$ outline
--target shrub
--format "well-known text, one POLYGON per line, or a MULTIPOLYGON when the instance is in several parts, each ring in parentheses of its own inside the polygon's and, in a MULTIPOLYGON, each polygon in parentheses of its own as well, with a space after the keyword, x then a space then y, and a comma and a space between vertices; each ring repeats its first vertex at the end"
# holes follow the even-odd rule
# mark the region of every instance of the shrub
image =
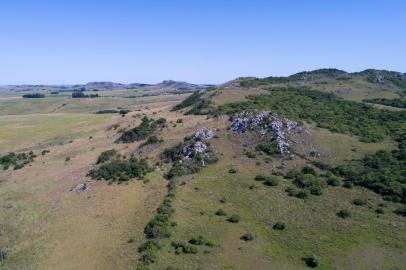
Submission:
POLYGON ((198 249, 194 246, 190 244, 183 242, 172 242, 171 244, 175 249, 175 253, 178 254, 182 253, 182 252, 186 254, 194 254, 198 253, 198 249))
POLYGON ((313 167, 309 166, 304 166, 302 169, 302 173, 305 174, 310 174, 316 176, 318 175, 316 171, 313 167))
POLYGON ((158 128, 162 128, 165 127, 166 122, 166 118, 159 118, 158 120, 154 120, 144 116, 141 120, 141 124, 134 128, 130 130, 124 132, 116 142, 130 143, 135 141, 139 141, 145 139, 158 128))
POLYGON ((91 178, 99 180, 103 179, 105 180, 116 181, 121 182, 130 180, 134 178, 143 178, 151 169, 147 163, 146 159, 139 159, 132 157, 128 159, 122 158, 120 159, 118 158, 102 164, 102 165, 97 168, 90 170, 88 174, 91 178))
POLYGON ((286 227, 285 223, 277 222, 273 225, 273 229, 276 230, 284 230, 286 227))
POLYGON ((351 212, 349 210, 345 209, 341 209, 341 210, 337 212, 337 216, 343 219, 345 219, 351 217, 351 212))
POLYGON ((352 189, 353 187, 353 183, 349 181, 345 181, 343 185, 343 187, 344 187, 348 189, 352 189))
POLYGON ((383 208, 378 208, 374 211, 378 214, 384 214, 385 212, 383 208))
POLYGON ((256 158, 256 154, 253 152, 247 151, 246 154, 247 157, 252 159, 256 158))
POLYGON ((142 254, 140 258, 140 262, 141 261, 145 264, 151 264, 156 262, 157 258, 155 254, 151 252, 147 252, 143 254, 142 254))
POLYGON ((254 179, 257 181, 265 181, 266 179, 267 178, 263 175, 256 175, 254 179))
POLYGON ((394 213, 401 216, 406 217, 406 206, 402 206, 404 207, 400 207, 395 210, 394 213))
POLYGON ((327 183, 328 185, 336 187, 341 185, 341 181, 339 177, 334 176, 330 176, 327 181, 327 183))
POLYGON ((303 258, 303 260, 306 264, 309 267, 314 268, 318 266, 319 264, 317 258, 313 255, 309 255, 311 256, 307 256, 303 258))
POLYGON ((237 170, 235 168, 231 168, 227 171, 231 174, 233 174, 237 173, 237 170))
POLYGON ((321 185, 314 185, 310 187, 310 193, 313 195, 319 196, 322 195, 323 191, 323 189, 321 185))
POLYGON ((277 145, 276 141, 275 141, 271 143, 262 143, 258 145, 257 145, 256 149, 257 151, 261 151, 269 155, 279 154, 280 152, 277 145))
POLYGON ((267 186, 277 186, 279 183, 279 178, 276 176, 271 176, 267 177, 263 184, 267 186))
POLYGON ((234 214, 230 216, 227 220, 232 223, 238 223, 240 220, 240 216, 235 214, 234 214))
POLYGON ((148 251, 153 252, 161 249, 162 247, 159 243, 158 241, 152 240, 148 240, 148 241, 144 243, 138 248, 138 252, 142 253, 143 252, 148 251))
POLYGON ((305 190, 302 190, 298 192, 295 197, 302 199, 304 199, 308 197, 309 193, 305 190))
POLYGON ((250 233, 247 233, 243 235, 240 237, 241 240, 246 241, 250 241, 254 240, 254 236, 250 233))
POLYGON ((222 209, 218 209, 215 213, 215 215, 220 216, 226 216, 227 215, 225 211, 222 209))
POLYGON ((149 136, 145 142, 140 145, 141 147, 146 145, 155 144, 163 142, 163 139, 159 139, 155 136, 149 136))
POLYGON ((208 247, 213 247, 214 245, 214 243, 208 240, 204 237, 200 235, 196 238, 193 238, 189 240, 189 243, 195 245, 204 245, 208 247))
POLYGON ((353 204, 358 206, 362 206, 367 204, 367 200, 363 198, 358 198, 354 200, 353 199, 353 204))
POLYGON ((101 152, 101 153, 98 158, 96 162, 96 164, 104 163, 117 154, 117 151, 114 149, 110 149, 112 150, 108 150, 101 152))
POLYGON ((70 161, 71 157, 69 156, 68 155, 65 159, 65 163, 66 162, 70 161))
POLYGON ((292 196, 293 197, 297 196, 298 192, 299 192, 296 188, 292 187, 288 187, 285 189, 285 193, 286 191, 288 194, 288 196, 292 196))
POLYGON ((21 97, 25 98, 45 98, 45 95, 41 93, 32 93, 30 94, 26 94, 21 97))

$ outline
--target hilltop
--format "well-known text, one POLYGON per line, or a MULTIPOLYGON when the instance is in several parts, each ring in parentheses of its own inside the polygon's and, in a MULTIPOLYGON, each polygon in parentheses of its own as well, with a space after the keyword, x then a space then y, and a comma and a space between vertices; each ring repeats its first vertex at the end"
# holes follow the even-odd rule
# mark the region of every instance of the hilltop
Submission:
POLYGON ((195 85, 183 82, 165 81, 155 85, 97 82, 60 88, 60 94, 50 94, 51 86, 14 86, 10 91, 44 93, 44 98, 0 98, 0 202, 3 208, 0 212, 0 266, 6 269, 248 269, 401 269, 406 263, 406 112, 404 107, 406 92, 406 74, 375 69, 352 73, 334 69, 321 69, 303 72, 284 77, 243 77, 218 85, 195 85), (83 87, 89 92, 96 90, 102 98, 72 99, 68 92, 83 87))

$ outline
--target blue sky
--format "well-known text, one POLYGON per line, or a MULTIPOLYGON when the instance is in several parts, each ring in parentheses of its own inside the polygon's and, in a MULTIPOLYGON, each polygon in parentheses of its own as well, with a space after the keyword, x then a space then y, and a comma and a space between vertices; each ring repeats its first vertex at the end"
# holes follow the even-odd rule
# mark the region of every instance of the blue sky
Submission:
POLYGON ((328 67, 333 67, 351 71, 357 71, 368 68, 386 69, 406 72, 406 1, 345 0, 269 1, 212 0, 122 1, 87 1, 1 0, 0 8, 0 84, 35 84, 82 83, 90 81, 140 82, 153 83, 167 79, 182 80, 197 83, 219 83, 241 76, 251 76, 288 75, 300 71, 328 67))

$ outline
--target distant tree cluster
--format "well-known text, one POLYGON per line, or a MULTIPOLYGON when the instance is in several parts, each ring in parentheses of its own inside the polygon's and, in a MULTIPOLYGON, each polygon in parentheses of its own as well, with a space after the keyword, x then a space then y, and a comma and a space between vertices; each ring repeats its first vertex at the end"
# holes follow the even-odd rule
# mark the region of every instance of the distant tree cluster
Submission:
POLYGON ((363 100, 364 102, 378 104, 395 107, 400 108, 406 108, 406 100, 398 99, 400 98, 395 99, 377 98, 375 99, 367 99, 363 100))
POLYGON ((87 94, 83 91, 75 91, 73 92, 72 93, 72 98, 97 98, 100 96, 96 93, 97 94, 87 94))
POLYGON ((31 93, 29 94, 25 94, 21 97, 26 98, 45 98, 45 95, 41 93, 31 93))

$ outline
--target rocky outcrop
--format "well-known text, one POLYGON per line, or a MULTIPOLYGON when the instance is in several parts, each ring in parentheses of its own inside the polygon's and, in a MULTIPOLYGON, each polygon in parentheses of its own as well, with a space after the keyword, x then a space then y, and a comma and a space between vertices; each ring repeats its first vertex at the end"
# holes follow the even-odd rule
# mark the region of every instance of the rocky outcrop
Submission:
POLYGON ((289 142, 285 135, 295 130, 294 129, 298 126, 296 122, 288 119, 279 117, 274 113, 270 111, 252 112, 243 111, 243 112, 236 114, 231 117, 231 128, 234 132, 239 133, 250 131, 258 131, 259 135, 262 137, 269 133, 271 133, 276 139, 278 145, 278 149, 281 154, 289 154, 289 142))

